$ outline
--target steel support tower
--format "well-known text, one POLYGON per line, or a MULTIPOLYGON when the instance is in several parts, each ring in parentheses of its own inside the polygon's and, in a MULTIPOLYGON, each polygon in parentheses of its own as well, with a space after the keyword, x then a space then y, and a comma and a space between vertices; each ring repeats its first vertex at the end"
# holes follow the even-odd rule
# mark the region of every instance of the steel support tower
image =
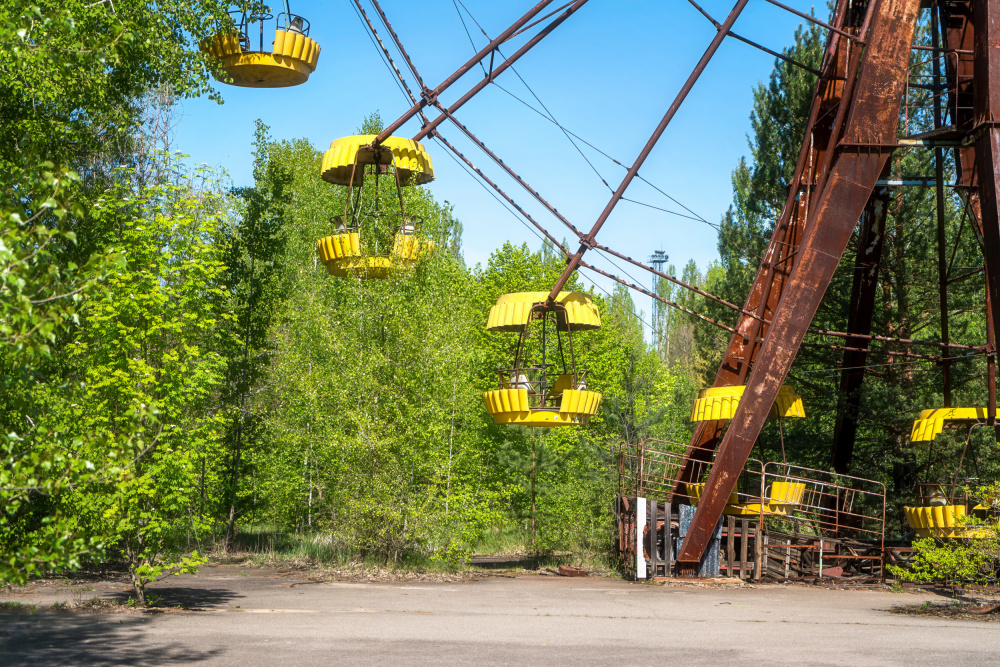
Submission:
MULTIPOLYGON (((851 463, 856 425, 857 391, 863 381, 878 279, 877 258, 881 253, 888 194, 877 183, 887 175, 893 150, 903 145, 923 145, 936 149, 939 200, 943 146, 954 147, 959 188, 973 220, 984 253, 987 294, 988 416, 992 422, 996 414, 995 343, 992 324, 1000 317, 1000 217, 997 186, 1000 179, 1000 128, 995 117, 1000 107, 1000 0, 940 1, 924 5, 937 14, 932 23, 941 25, 942 39, 938 45, 920 48, 947 55, 944 76, 952 124, 943 126, 940 107, 935 130, 915 137, 898 137, 900 106, 908 85, 909 62, 921 0, 871 0, 862 3, 841 1, 837 5, 790 192, 713 385, 747 385, 741 402, 727 429, 724 422, 700 423, 689 445, 692 462, 681 472, 676 482, 695 481, 709 467, 706 487, 677 560, 681 574, 693 574, 718 521, 850 239, 860 223, 847 344, 840 387, 848 402, 837 419, 831 459, 834 469, 844 472, 851 463)), ((946 344, 944 340, 945 397, 950 393, 946 344)), ((942 307, 947 335, 946 293, 942 307)), ((939 201, 939 227, 943 229, 941 205, 939 201)))

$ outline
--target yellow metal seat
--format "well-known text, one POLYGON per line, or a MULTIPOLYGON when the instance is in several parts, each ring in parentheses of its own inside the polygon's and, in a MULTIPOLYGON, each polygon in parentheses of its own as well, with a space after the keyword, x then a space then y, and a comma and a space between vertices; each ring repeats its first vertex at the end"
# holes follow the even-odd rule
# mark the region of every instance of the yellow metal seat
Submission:
POLYGON ((775 513, 785 513, 794 510, 794 507, 801 504, 805 491, 806 486, 804 482, 781 481, 774 481, 766 493, 767 499, 767 507, 771 508, 775 513))
POLYGON ((317 243, 317 248, 319 252, 322 263, 326 264, 335 260, 357 257, 361 256, 360 243, 360 234, 357 232, 344 233, 336 234, 322 238, 317 243))
POLYGON ((401 231, 396 234, 394 238, 393 247, 391 255, 404 262, 408 262, 411 266, 415 264, 422 254, 434 248, 435 244, 431 241, 427 239, 422 239, 411 233, 406 233, 401 231))
POLYGON ((370 146, 378 135, 354 135, 335 140, 324 154, 321 169, 321 179, 335 185, 350 185, 360 188, 366 171, 356 166, 367 164, 393 164, 401 187, 423 185, 434 181, 434 171, 431 159, 421 142, 400 137, 390 136, 379 147, 388 150, 374 151, 370 146))
POLYGON ((917 535, 922 538, 932 537, 945 539, 950 538, 979 539, 987 537, 991 532, 989 526, 972 524, 967 523, 965 519, 967 513, 965 505, 934 505, 932 506, 904 507, 904 512, 909 526, 916 531, 917 535))
POLYGON ((528 389, 521 387, 510 387, 484 392, 484 398, 488 412, 497 424, 512 424, 536 427, 570 426, 587 424, 592 416, 597 413, 602 397, 601 393, 592 391, 568 389, 563 389, 559 408, 530 406, 528 389))
MULTIPOLYGON (((534 306, 547 300, 548 292, 523 292, 502 295, 490 311, 487 326, 488 331, 503 332, 520 332, 529 324, 529 316, 534 306)), ((557 303, 563 306, 564 310, 556 311, 558 331, 586 331, 599 329, 601 325, 599 310, 589 295, 581 292, 560 292, 556 299, 557 303)))
POLYGON ((573 376, 569 374, 563 374, 558 376, 550 392, 550 396, 560 396, 565 390, 573 388, 573 376))
POLYGON ((975 423, 984 422, 987 418, 987 408, 944 408, 925 410, 921 412, 919 418, 915 420, 911 432, 910 443, 931 441, 943 431, 946 422, 960 422, 975 423))
MULTIPOLYGON (((800 482, 773 482, 767 497, 761 502, 741 502, 736 491, 731 492, 722 514, 734 516, 758 516, 762 514, 785 516, 801 503, 805 490, 805 484, 800 482)), ((696 506, 700 501, 704 488, 704 483, 686 483, 691 506, 696 506)))
MULTIPOLYGON (((708 388, 700 390, 697 398, 693 404, 690 421, 695 422, 732 419, 735 414, 741 398, 745 390, 745 386, 725 386, 708 388)), ((788 386, 782 386, 779 390, 777 398, 769 414, 769 418, 805 417, 802 401, 793 388, 788 386)))
MULTIPOLYGON (((693 506, 697 506, 700 500, 704 490, 704 483, 685 483, 690 500, 690 504, 693 506)), ((737 492, 735 490, 730 493, 729 499, 727 501, 727 508, 739 505, 739 500, 737 492)))
POLYGON ((321 49, 317 42, 301 32, 282 29, 276 29, 272 52, 261 51, 257 52, 244 50, 239 31, 216 34, 202 42, 201 50, 220 59, 222 69, 231 81, 219 80, 236 86, 259 88, 273 88, 294 86, 305 82, 316 67, 321 49))

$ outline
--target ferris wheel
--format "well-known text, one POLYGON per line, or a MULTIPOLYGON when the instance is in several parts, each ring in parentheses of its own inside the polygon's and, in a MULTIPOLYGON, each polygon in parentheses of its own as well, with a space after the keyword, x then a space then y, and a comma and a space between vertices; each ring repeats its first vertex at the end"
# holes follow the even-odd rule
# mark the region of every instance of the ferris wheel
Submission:
MULTIPOLYGON (((726 513, 738 478, 768 417, 802 416, 802 402, 785 380, 807 333, 836 341, 824 346, 843 353, 841 391, 847 399, 837 416, 830 465, 840 475, 850 469, 857 426, 857 398, 871 354, 886 354, 933 361, 944 369, 943 407, 919 416, 911 440, 929 440, 949 424, 996 424, 995 323, 1000 316, 1000 62, 987 30, 1000 22, 1000 0, 838 0, 828 23, 774 0, 766 1, 826 30, 825 52, 818 70, 732 32, 749 0, 737 0, 725 19, 718 22, 693 0, 688 0, 717 31, 590 228, 575 226, 456 117, 463 107, 590 1, 538 2, 436 86, 426 85, 378 0, 367 0, 377 19, 370 18, 362 0, 351 0, 412 106, 378 134, 335 140, 323 160, 323 180, 350 188, 345 211, 331 220, 332 234, 318 241, 318 254, 331 275, 378 279, 409 270, 434 248, 418 234, 420 221, 406 216, 401 188, 430 182, 435 174, 422 140, 433 138, 566 256, 566 267, 548 292, 503 295, 491 311, 487 329, 519 336, 512 365, 500 371, 498 386, 483 397, 495 422, 543 427, 587 424, 602 399, 576 365, 572 336, 600 326, 599 312, 587 295, 564 290, 575 271, 587 268, 727 332, 731 337, 713 384, 699 393, 692 419, 697 424, 686 454, 666 484, 668 501, 685 488, 697 489, 696 510, 676 560, 681 572, 695 571, 721 517, 726 513), (816 75, 813 97, 787 198, 743 306, 731 303, 600 243, 597 237, 699 79, 726 38, 733 38, 816 75), (812 327, 814 316, 853 235, 864 253, 882 253, 888 197, 897 184, 889 178, 890 157, 900 148, 936 151, 942 340, 919 340, 880 335, 872 330, 878 268, 858 251, 847 332, 812 327), (958 181, 954 184, 983 249, 986 281, 986 335, 982 345, 959 345, 949 341, 947 249, 943 230, 943 151, 952 151, 958 181), (587 262, 587 253, 601 253, 712 300, 736 314, 736 327, 713 320, 587 262), (577 247, 567 246, 441 135, 446 124, 467 138, 571 234, 577 247), (986 407, 952 408, 949 372, 954 363, 975 357, 987 359, 986 407), (359 203, 365 181, 389 180, 398 196, 391 215, 363 216, 359 203), (911 109, 912 80, 912 53, 925 54, 933 67, 930 101, 911 109), (440 97, 480 65, 485 75, 448 106, 440 97), (930 11, 931 44, 914 44, 921 11, 930 11), (934 117, 931 130, 910 131, 911 111, 934 117), (422 124, 410 140, 393 135, 414 117, 422 124), (531 35, 513 54, 503 55, 499 48, 519 35, 531 35), (906 345, 905 353, 876 350, 875 343, 906 345), (547 356, 555 339, 557 358, 547 356), (911 352, 922 347, 936 354, 911 352)), ((309 22, 291 12, 286 2, 282 13, 236 11, 230 25, 202 45, 220 60, 220 76, 225 82, 250 87, 301 85, 316 67, 320 46, 308 37, 309 22), (274 20, 274 41, 265 48, 265 23, 274 20)), ((753 506, 786 508, 800 501, 798 488, 783 482, 784 497, 769 504, 763 494, 753 506)))

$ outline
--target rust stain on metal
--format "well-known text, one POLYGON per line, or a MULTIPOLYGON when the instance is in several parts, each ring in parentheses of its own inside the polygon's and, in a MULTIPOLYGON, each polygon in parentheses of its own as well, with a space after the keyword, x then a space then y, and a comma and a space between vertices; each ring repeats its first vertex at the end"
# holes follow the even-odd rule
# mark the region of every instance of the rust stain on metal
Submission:
POLYGON ((748 389, 724 436, 691 525, 677 559, 683 569, 699 561, 735 483, 735 476, 743 467, 813 317, 873 189, 893 150, 882 146, 888 138, 894 141, 900 104, 907 79, 907 64, 920 3, 910 0, 882 0, 869 6, 859 32, 868 44, 863 61, 858 48, 849 58, 847 72, 858 72, 856 80, 848 75, 844 92, 847 97, 838 102, 830 141, 841 137, 852 144, 869 144, 868 150, 828 151, 818 174, 821 185, 813 195, 804 236, 798 255, 746 383, 748 389))

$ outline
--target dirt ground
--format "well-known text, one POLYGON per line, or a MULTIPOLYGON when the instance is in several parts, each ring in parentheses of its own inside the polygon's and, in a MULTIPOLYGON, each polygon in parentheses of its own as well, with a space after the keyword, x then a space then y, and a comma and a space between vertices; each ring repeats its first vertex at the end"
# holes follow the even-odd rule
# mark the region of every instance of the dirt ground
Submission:
POLYGON ((132 591, 120 574, 99 573, 81 579, 40 581, 23 588, 0 592, 0 664, 90 665, 147 664, 261 665, 364 664, 581 664, 678 661, 684 665, 792 663, 818 665, 998 664, 1000 637, 995 625, 951 612, 958 607, 941 595, 929 591, 841 590, 805 585, 685 584, 632 583, 609 577, 576 578, 488 572, 448 576, 208 566, 197 575, 174 576, 149 587, 157 608, 143 613, 126 604, 132 591), (900 606, 916 610, 912 613, 889 613, 900 606), (940 608, 952 615, 925 612, 940 608))

